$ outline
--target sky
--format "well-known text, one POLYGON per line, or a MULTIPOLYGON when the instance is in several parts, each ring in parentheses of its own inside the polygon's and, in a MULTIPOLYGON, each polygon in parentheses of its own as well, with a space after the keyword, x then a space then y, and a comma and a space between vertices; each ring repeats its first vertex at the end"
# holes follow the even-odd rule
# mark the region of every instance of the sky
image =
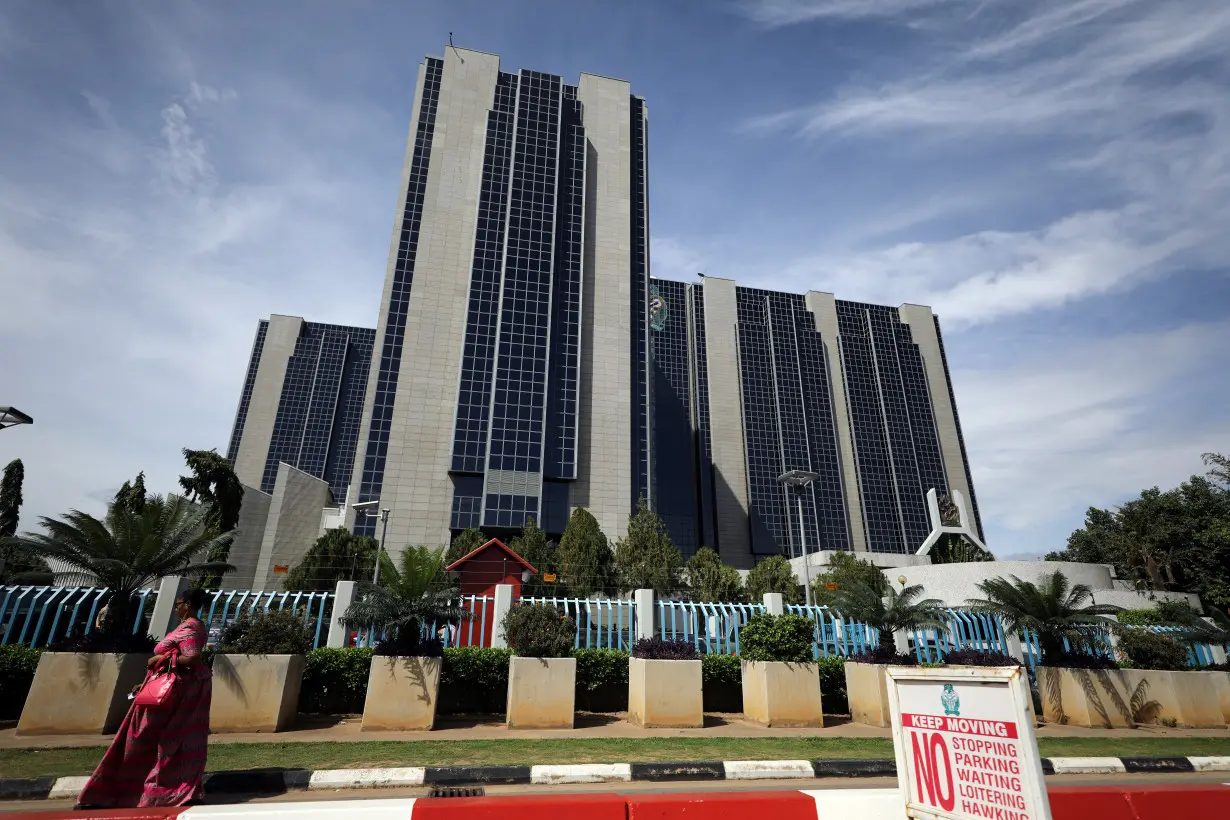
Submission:
POLYGON ((931 304, 940 318, 988 545, 1002 558, 1059 550, 1091 505, 1107 507, 1202 471, 1201 452, 1230 450, 1230 230, 1230 5, 1221 0, 554 0, 418 2, 296 0, 164 2, 5 0, 0 11, 0 399, 34 416, 35 425, 0 431, 0 464, 21 457, 26 469, 23 529, 75 507, 99 515, 121 482, 144 470, 151 490, 174 491, 184 447, 225 450, 257 321, 275 312, 330 323, 375 326, 418 63, 449 43, 500 54, 504 70, 535 69, 576 81, 581 71, 627 79, 649 106, 651 268, 655 276, 691 280, 699 270, 762 288, 829 291, 846 300, 931 304))

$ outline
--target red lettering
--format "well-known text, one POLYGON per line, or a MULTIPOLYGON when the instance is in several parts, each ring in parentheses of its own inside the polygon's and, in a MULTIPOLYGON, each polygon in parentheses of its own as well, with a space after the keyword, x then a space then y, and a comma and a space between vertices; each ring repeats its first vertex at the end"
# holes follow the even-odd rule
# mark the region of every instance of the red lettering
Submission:
POLYGON ((938 774, 935 774, 936 782, 936 791, 940 801, 940 806, 947 811, 951 811, 955 803, 955 790, 953 780, 953 772, 948 750, 941 735, 937 733, 932 735, 929 745, 929 752, 931 760, 931 768, 934 774, 938 762, 936 754, 937 747, 942 751, 944 762, 944 775, 947 785, 947 794, 946 798, 941 789, 938 774))
POLYGON ((920 734, 916 732, 911 733, 917 795, 918 801, 927 803, 931 805, 937 805, 936 800, 937 785, 935 777, 935 771, 928 754, 929 742, 929 735, 921 733, 921 749, 920 745, 920 734), (922 793, 925 785, 926 791, 926 796, 922 793))

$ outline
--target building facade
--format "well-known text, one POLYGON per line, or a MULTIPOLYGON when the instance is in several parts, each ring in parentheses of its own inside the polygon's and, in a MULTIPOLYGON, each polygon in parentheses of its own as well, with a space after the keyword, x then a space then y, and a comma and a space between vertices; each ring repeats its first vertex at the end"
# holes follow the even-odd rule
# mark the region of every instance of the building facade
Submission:
POLYGON ((371 329, 308 322, 299 317, 275 315, 259 322, 227 453, 241 484, 269 493, 273 491, 281 462, 327 483, 338 504, 345 500, 355 455, 375 332, 371 329))
MULTIPOLYGON (((504 72, 495 55, 449 47, 442 58, 429 58, 420 66, 408 144, 352 483, 356 502, 378 500, 389 512, 389 545, 448 543, 451 532, 475 525, 492 532, 517 530, 531 517, 551 532, 561 532, 572 507, 585 506, 612 537, 619 537, 638 498, 651 496, 647 206, 646 108, 624 81, 583 74, 576 85, 537 71, 504 72)), ((348 521, 359 534, 375 534, 375 518, 350 514, 348 521)))
POLYGON ((931 530, 925 499, 927 490, 958 491, 971 502, 977 534, 982 532, 937 318, 926 306, 906 305, 896 308, 843 301, 825 293, 792 294, 742 287, 729 280, 706 276, 697 285, 653 279, 650 305, 656 507, 686 556, 702 545, 715 548, 728 564, 745 569, 766 556, 828 550, 913 554, 931 530), (778 477, 794 469, 816 474, 811 484, 800 490, 783 486, 778 477))

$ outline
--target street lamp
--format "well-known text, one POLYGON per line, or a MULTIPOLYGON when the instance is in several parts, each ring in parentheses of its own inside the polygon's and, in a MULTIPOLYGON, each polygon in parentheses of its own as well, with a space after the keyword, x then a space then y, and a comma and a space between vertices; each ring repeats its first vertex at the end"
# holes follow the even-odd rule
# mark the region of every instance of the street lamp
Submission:
POLYGON ((389 514, 389 508, 379 509, 380 500, 378 499, 370 501, 353 504, 351 508, 358 512, 368 515, 376 515, 378 511, 382 523, 381 536, 377 545, 377 553, 375 557, 375 566, 372 581, 373 585, 377 583, 379 578, 381 553, 386 539, 389 514))
POLYGON ((810 570, 805 541, 805 534, 803 504, 803 489, 812 484, 819 477, 817 473, 803 470, 791 470, 779 476, 777 480, 785 486, 797 488, 798 513, 799 517, 799 540, 805 573, 805 599, 808 606, 812 606, 812 593, 810 583, 810 570))
POLYGON ((33 423, 33 418, 13 407, 4 406, 0 406, 0 429, 3 429, 23 424, 28 425, 33 423))

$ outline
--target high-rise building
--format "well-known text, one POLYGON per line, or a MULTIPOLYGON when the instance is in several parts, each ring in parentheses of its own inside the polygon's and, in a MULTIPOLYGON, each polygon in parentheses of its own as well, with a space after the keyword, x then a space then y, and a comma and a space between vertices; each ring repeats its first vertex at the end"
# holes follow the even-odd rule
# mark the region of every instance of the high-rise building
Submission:
POLYGON ((272 494, 281 462, 326 482, 339 504, 345 499, 353 465, 375 332, 371 329, 308 322, 298 317, 275 315, 259 322, 227 453, 242 484, 272 494))
POLYGON ((653 279, 650 307, 654 421, 653 440, 656 508, 686 555, 702 545, 715 548, 727 563, 743 568, 766 556, 827 550, 914 553, 931 530, 924 496, 930 488, 946 494, 955 489, 972 502, 977 534, 982 532, 937 318, 926 306, 906 305, 896 308, 842 301, 826 293, 791 294, 741 287, 731 280, 707 276, 700 285, 653 279), (813 483, 800 490, 789 489, 778 478, 794 469, 816 474, 813 483), (795 492, 803 495, 801 522, 795 492))
POLYGON ((930 532, 925 495, 931 488, 969 498, 979 536, 981 529, 938 323, 927 306, 888 307, 841 301, 818 291, 800 295, 744 287, 714 276, 693 284, 649 278, 646 107, 625 82, 583 73, 576 85, 537 71, 502 72, 498 56, 451 47, 420 65, 397 210, 376 331, 317 325, 279 316, 261 323, 229 453, 240 477, 257 495, 251 509, 268 508, 255 573, 258 580, 301 554, 320 529, 346 523, 358 534, 377 535, 377 519, 335 505, 374 501, 389 512, 386 547, 395 553, 408 544, 442 545, 467 526, 509 536, 531 519, 558 535, 577 506, 589 509, 612 540, 621 536, 641 497, 660 515, 685 557, 709 545, 730 565, 746 569, 765 556, 827 550, 913 554, 930 532), (809 486, 788 488, 778 480, 791 470, 815 474, 809 486), (313 522, 308 510, 334 504, 313 522))
MULTIPOLYGON (((448 543, 451 531, 478 525, 491 532, 519 528, 531 517, 550 531, 561 531, 572 507, 585 506, 611 537, 619 537, 639 496, 650 498, 650 385, 648 379, 648 252, 646 190, 646 107, 624 81, 584 74, 574 86, 551 74, 527 70, 504 72, 496 55, 448 47, 443 58, 429 58, 420 66, 401 188, 352 483, 356 502, 377 500, 389 512, 388 545, 448 543)), ((374 534, 375 518, 349 514, 356 533, 374 534)))

